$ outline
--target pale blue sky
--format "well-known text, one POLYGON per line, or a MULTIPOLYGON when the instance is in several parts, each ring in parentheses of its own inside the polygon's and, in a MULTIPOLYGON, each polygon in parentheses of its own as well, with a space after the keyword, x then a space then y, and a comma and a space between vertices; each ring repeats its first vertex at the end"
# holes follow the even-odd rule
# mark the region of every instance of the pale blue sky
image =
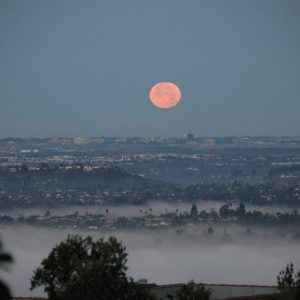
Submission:
POLYGON ((43 0, 0 0, 0 136, 143 136, 147 135, 182 136, 189 130, 200 136, 259 135, 300 135, 300 0, 180 0, 43 0), (183 95, 181 103, 171 110, 159 110, 152 105, 148 98, 148 91, 157 81, 171 81, 179 85, 183 95))

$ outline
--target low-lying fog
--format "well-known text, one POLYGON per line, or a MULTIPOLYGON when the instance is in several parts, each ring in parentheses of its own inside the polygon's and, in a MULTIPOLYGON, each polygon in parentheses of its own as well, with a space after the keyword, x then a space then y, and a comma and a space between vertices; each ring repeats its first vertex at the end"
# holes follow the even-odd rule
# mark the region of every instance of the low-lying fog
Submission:
MULTIPOLYGON (((129 232, 114 232, 115 236, 123 241, 129 254, 129 273, 134 279, 147 278, 148 282, 162 284, 186 282, 192 279, 206 283, 221 283, 275 285, 278 272, 285 267, 288 262, 293 261, 297 269, 300 268, 300 242, 285 239, 279 240, 272 238, 251 238, 247 239, 239 238, 228 241, 214 240, 210 241, 206 239, 195 238, 195 230, 190 234, 177 236, 169 232, 160 233, 148 232, 143 233, 129 232)), ((65 238, 70 232, 66 230, 50 230, 25 226, 13 226, 9 227, 0 227, 0 234, 5 246, 15 256, 15 262, 8 272, 1 272, 0 276, 10 285, 15 296, 43 296, 42 290, 29 291, 30 284, 29 280, 33 271, 56 244, 65 238)), ((109 234, 81 232, 76 233, 92 235, 97 238, 110 236, 109 234)))

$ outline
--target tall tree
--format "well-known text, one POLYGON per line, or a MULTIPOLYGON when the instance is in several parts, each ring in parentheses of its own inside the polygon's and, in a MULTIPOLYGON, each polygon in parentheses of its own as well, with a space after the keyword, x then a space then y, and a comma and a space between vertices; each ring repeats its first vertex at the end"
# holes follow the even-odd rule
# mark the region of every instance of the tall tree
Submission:
POLYGON ((193 204, 191 208, 190 215, 192 219, 196 220, 198 216, 198 209, 196 205, 197 204, 193 204))
POLYGON ((240 219, 244 217, 246 213, 246 207, 243 203, 239 203, 241 204, 236 208, 236 213, 238 218, 240 219))
POLYGON ((300 298, 300 269, 297 273, 295 272, 293 263, 291 261, 285 268, 285 269, 280 271, 278 276, 277 277, 277 282, 278 288, 280 292, 281 299, 288 300, 299 300, 300 298))
POLYGON ((108 299, 125 300, 152 299, 152 296, 145 289, 141 289, 133 280, 126 275, 127 267, 127 254, 124 246, 114 238, 110 237, 107 242, 102 239, 95 241, 90 237, 83 238, 77 235, 70 235, 67 239, 52 249, 49 255, 41 262, 41 266, 34 271, 34 275, 31 279, 31 290, 39 286, 44 286, 44 290, 48 293, 49 300, 100 300, 108 299))

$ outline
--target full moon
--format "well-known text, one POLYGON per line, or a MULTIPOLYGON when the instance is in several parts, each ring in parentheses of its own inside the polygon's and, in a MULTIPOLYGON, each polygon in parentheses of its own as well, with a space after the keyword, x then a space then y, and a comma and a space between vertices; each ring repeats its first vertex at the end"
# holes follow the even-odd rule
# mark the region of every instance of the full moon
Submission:
POLYGON ((177 105, 179 102, 181 98, 181 92, 177 85, 173 83, 169 82, 159 82, 152 87, 149 94, 151 102, 156 106, 160 108, 168 109, 173 107, 177 105))

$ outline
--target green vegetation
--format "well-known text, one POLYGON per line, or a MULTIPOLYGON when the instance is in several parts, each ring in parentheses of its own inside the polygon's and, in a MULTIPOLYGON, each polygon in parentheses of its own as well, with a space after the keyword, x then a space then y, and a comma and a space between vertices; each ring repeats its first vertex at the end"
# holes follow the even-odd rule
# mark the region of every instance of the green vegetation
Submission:
POLYGON ((90 237, 83 238, 78 235, 70 235, 67 239, 54 247, 47 258, 43 259, 41 266, 34 271, 34 275, 31 279, 31 290, 39 286, 44 286, 44 291, 48 294, 49 300, 84 300, 104 299, 127 300, 154 299, 152 295, 144 288, 133 282, 133 280, 126 275, 127 267, 127 254, 123 245, 111 236, 106 242, 102 239, 95 241, 90 237))
POLYGON ((279 299, 282 300, 299 300, 300 298, 300 271, 299 269, 297 273, 295 272, 293 263, 288 263, 285 269, 280 271, 278 276, 277 277, 277 282, 280 293, 279 299))
MULTIPOLYGON (((12 256, 9 254, 3 251, 3 247, 1 241, 0 242, 0 268, 3 268, 7 263, 11 263, 12 261, 12 256)), ((0 290, 1 300, 10 300, 11 298, 9 287, 3 282, 0 279, 0 290)))
POLYGON ((5 214, 0 216, 0 224, 12 225, 13 224, 26 224, 32 226, 37 226, 62 228, 76 228, 92 230, 125 229, 134 229, 139 230, 144 229, 151 230, 155 228, 165 229, 171 227, 178 229, 182 229, 191 223, 195 224, 210 224, 211 229, 207 233, 210 237, 214 231, 214 225, 221 224, 238 224, 244 227, 248 237, 254 234, 251 227, 263 226, 274 227, 285 229, 287 225, 291 229, 288 234, 294 239, 300 239, 299 227, 300 225, 300 215, 297 209, 293 209, 289 211, 273 213, 265 212, 265 213, 258 210, 247 210, 245 205, 242 203, 238 205, 234 204, 224 204, 217 210, 213 209, 209 210, 199 210, 196 204, 193 204, 189 212, 177 210, 172 212, 165 211, 165 213, 159 214, 154 214, 151 208, 143 212, 141 208, 139 216, 122 216, 118 217, 112 216, 107 208, 102 214, 80 214, 76 212, 62 216, 53 214, 48 209, 44 214, 38 215, 22 216, 16 217, 5 214))
POLYGON ((195 220, 197 219, 198 215, 198 209, 196 205, 194 203, 191 208, 190 215, 191 218, 195 220))
POLYGON ((177 300, 209 300, 211 296, 211 291, 205 288, 204 285, 195 283, 192 281, 191 281, 186 284, 183 285, 177 293, 177 300))

